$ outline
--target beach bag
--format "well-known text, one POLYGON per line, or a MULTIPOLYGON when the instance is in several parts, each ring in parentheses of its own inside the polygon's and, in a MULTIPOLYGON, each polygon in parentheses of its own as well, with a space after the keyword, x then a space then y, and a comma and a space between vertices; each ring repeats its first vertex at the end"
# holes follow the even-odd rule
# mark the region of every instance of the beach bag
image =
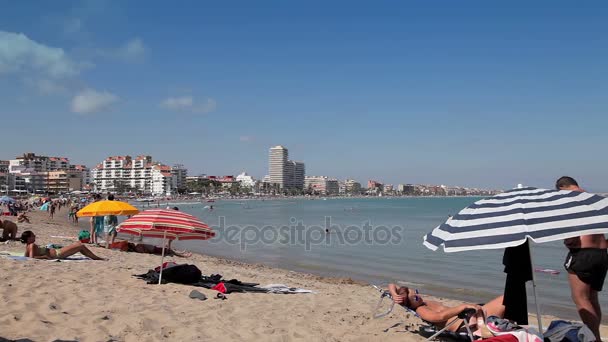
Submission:
POLYGON ((83 230, 81 230, 78 235, 78 240, 83 243, 88 243, 90 240, 90 235, 89 231, 83 230))
POLYGON ((201 280, 202 272, 194 265, 186 264, 182 264, 163 269, 162 281, 164 281, 185 284, 190 284, 198 282, 201 280))

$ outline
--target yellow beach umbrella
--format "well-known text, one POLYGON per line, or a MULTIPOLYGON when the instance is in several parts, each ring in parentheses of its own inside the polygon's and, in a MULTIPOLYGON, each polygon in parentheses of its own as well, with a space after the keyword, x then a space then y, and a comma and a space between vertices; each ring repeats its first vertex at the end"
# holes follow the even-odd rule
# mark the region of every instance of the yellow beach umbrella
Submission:
POLYGON ((109 215, 134 215, 140 212, 138 209, 128 203, 119 201, 107 200, 102 201, 98 201, 90 204, 86 206, 77 212, 78 217, 102 216, 109 215))

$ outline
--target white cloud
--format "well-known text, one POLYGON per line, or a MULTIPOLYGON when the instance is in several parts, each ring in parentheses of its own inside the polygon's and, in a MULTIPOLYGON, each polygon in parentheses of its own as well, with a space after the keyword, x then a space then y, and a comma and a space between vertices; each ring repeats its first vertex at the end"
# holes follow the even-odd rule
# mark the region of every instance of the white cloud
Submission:
POLYGON ((132 61, 137 60, 145 56, 147 49, 140 38, 135 38, 125 43, 125 44, 117 50, 117 55, 121 58, 128 61, 132 61))
POLYGON ((164 100, 161 104, 161 105, 167 109, 172 110, 184 110, 191 109, 194 103, 193 98, 190 96, 185 96, 181 97, 170 97, 164 100))
POLYGON ((178 111, 184 111, 196 113, 206 113, 214 111, 217 106, 216 100, 209 98, 204 99, 202 103, 195 102, 194 98, 191 96, 182 96, 180 97, 170 97, 166 99, 161 102, 161 106, 169 110, 178 111))
POLYGON ((72 99, 71 104, 71 110, 76 113, 86 114, 95 112, 106 109, 111 105, 119 100, 118 96, 115 95, 106 91, 97 91, 93 89, 86 89, 78 94, 72 99))
POLYGON ((50 79, 42 78, 41 79, 25 78, 23 81, 25 85, 26 85, 36 90, 40 93, 45 95, 49 95, 64 94, 68 92, 68 88, 60 83, 50 79))
POLYGON ((4 73, 19 72, 33 72, 46 74, 48 76, 57 78, 74 76, 78 74, 83 67, 72 61, 67 55, 64 50, 60 48, 50 47, 32 40, 24 34, 0 31, 0 74, 4 73))
POLYGON ((122 45, 118 47, 106 48, 97 48, 93 50, 93 54, 97 56, 109 59, 117 60, 125 62, 136 62, 141 60, 147 55, 148 49, 140 38, 134 38, 129 40, 122 45))

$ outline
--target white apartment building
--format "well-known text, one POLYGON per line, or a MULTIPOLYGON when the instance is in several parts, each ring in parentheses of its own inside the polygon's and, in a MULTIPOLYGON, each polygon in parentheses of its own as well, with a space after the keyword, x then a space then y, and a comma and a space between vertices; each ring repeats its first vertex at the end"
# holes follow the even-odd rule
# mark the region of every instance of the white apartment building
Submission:
MULTIPOLYGON (((159 195, 169 195, 174 192, 177 188, 176 178, 173 176, 171 167, 157 163, 153 163, 151 156, 139 156, 134 158, 128 156, 114 156, 106 158, 104 161, 91 171, 93 179, 94 190, 98 192, 119 192, 136 191, 144 194, 159 195)), ((176 171, 177 174, 183 175, 182 171, 176 171)))
POLYGON ((326 195, 330 195, 339 194, 339 184, 337 179, 331 179, 325 176, 306 176, 305 179, 304 189, 309 190, 316 194, 326 195))
POLYGON ((64 157, 52 157, 36 155, 35 153, 25 153, 21 156, 17 156, 15 159, 9 160, 9 172, 14 172, 18 170, 31 169, 35 172, 42 172, 66 170, 70 168, 69 159, 64 157))
POLYGON ((269 149, 269 170, 270 182, 275 184, 279 184, 280 188, 285 188, 289 186, 289 168, 287 164, 288 160, 288 151, 285 147, 281 146, 276 146, 269 149))
POLYGON ((247 172, 244 172, 236 176, 236 181, 240 183, 242 187, 252 188, 253 189, 256 184, 256 182, 254 178, 246 173, 247 172))
POLYGON ((270 183, 277 184, 283 189, 304 189, 305 165, 303 162, 299 162, 288 160, 288 149, 282 146, 276 146, 269 149, 269 171, 270 183))
POLYGON ((152 195, 165 195, 169 196, 177 189, 175 179, 171 173, 171 167, 164 165, 154 165, 151 170, 152 186, 152 195))

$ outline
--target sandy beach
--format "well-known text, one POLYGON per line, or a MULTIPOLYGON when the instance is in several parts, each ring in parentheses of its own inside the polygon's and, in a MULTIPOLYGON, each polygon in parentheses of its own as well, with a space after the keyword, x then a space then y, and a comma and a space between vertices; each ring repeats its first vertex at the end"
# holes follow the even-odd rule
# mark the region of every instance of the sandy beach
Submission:
MULTIPOLYGON (((0 314, 0 340, 65 341, 249 341, 253 340, 276 341, 420 341, 424 339, 414 331, 420 320, 397 309, 390 315, 380 319, 371 318, 372 310, 379 296, 371 286, 346 279, 328 278, 200 255, 194 255, 189 259, 167 258, 176 262, 195 264, 205 275, 220 274, 227 279, 234 278, 263 285, 277 283, 313 290, 316 294, 297 294, 293 295, 238 293, 228 295, 228 300, 214 299, 216 292, 202 288, 175 284, 149 285, 131 275, 143 273, 159 264, 160 257, 91 247, 94 253, 110 260, 106 261, 63 262, 40 260, 16 261, 0 257, 1 296, 4 304, 0 314), (193 288, 203 293, 209 298, 201 301, 187 297, 193 288)), ((65 209, 51 221, 44 212, 33 212, 31 224, 19 224, 19 234, 27 229, 36 232, 38 245, 53 243, 68 245, 72 240, 50 236, 76 236, 79 229, 66 221, 65 209)), ((23 252, 25 247, 19 241, 0 245, 0 251, 23 252)), ((608 327, 602 326, 602 334, 608 337, 608 327)), ((543 318, 545 324, 555 318, 548 316, 543 318)), ((445 302, 457 302, 441 298, 445 302)))

